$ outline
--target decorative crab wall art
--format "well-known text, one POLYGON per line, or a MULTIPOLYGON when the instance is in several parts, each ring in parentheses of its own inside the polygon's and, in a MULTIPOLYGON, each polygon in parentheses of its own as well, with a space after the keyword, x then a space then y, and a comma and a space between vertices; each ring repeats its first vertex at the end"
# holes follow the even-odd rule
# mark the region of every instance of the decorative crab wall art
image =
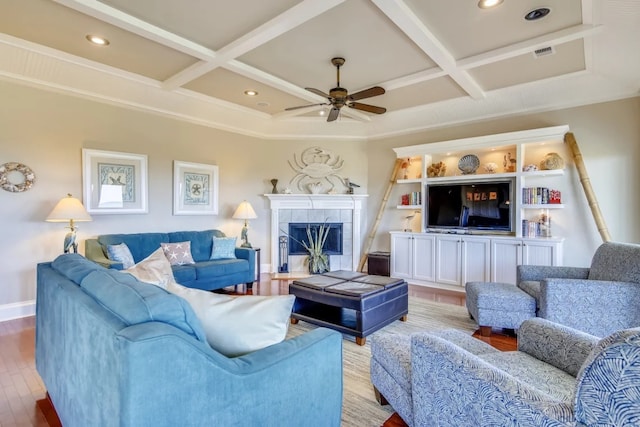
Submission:
POLYGON ((296 174, 291 180, 290 184, 296 184, 299 190, 305 192, 312 183, 315 187, 324 180, 330 185, 328 192, 333 192, 335 185, 335 181, 346 187, 344 179, 336 173, 341 170, 344 162, 339 156, 335 155, 330 151, 317 146, 308 148, 301 153, 298 160, 294 152, 293 162, 287 161, 296 174))

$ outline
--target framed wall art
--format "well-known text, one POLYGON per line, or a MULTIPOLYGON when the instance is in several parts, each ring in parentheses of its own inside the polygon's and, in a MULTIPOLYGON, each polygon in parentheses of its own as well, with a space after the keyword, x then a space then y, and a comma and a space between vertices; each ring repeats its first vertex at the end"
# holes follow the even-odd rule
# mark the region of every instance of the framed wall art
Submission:
POLYGON ((174 161, 174 206, 173 211, 174 215, 218 215, 218 167, 214 165, 174 161))
POLYGON ((83 197, 87 212, 95 214, 142 214, 148 212, 148 196, 147 159, 146 155, 88 149, 83 149, 83 197))

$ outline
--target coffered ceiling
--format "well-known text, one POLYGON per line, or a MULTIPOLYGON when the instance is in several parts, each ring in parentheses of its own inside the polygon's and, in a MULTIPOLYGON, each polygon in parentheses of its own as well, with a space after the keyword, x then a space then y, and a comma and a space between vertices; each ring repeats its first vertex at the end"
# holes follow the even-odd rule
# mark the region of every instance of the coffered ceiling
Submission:
POLYGON ((640 83, 640 0, 507 0, 493 9, 480 9, 476 0, 180 0, 0 0, 0 78, 164 115, 209 126, 265 138, 331 138, 354 139, 375 138, 501 116, 573 106, 639 95, 640 83), (386 114, 378 115, 343 107, 337 121, 326 122, 327 105, 284 111, 288 107, 322 103, 328 100, 304 89, 310 87, 328 93, 336 84, 336 70, 330 61, 334 56, 347 59, 340 71, 340 85, 353 93, 374 86, 384 87, 386 94, 359 101, 387 108, 386 114), (526 21, 523 16, 538 7, 548 7, 551 13, 536 21, 526 21), (89 44, 86 35, 98 35, 109 40, 107 47, 89 44), (247 89, 259 92, 256 96, 245 96, 247 89))

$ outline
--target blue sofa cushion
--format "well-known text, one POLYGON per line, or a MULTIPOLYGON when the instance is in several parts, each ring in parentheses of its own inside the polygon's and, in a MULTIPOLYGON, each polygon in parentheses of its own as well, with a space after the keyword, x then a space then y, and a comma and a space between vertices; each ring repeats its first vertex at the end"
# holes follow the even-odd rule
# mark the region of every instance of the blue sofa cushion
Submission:
MULTIPOLYGON (((196 276, 198 279, 203 278, 221 276, 245 272, 248 268, 248 261, 241 259, 221 259, 217 260, 214 260, 202 262, 195 265, 196 276)), ((176 280, 179 284, 181 280, 178 280, 174 269, 174 276, 176 276, 176 280)))
POLYGON ((104 249, 110 245, 116 245, 124 242, 129 248, 133 256, 135 262, 138 263, 159 248, 161 243, 169 241, 169 236, 165 233, 137 233, 133 234, 114 234, 98 236, 98 240, 104 249))
POLYGON ((169 240, 166 240, 166 242, 174 243, 186 241, 191 241, 191 253, 195 262, 199 262, 209 260, 212 251, 213 237, 224 237, 224 234, 218 230, 206 230, 202 231, 186 231, 172 232, 168 233, 169 240))
POLYGON ((132 276, 115 270, 92 271, 81 281, 80 286, 90 295, 125 323, 131 325, 154 321, 160 321, 174 326, 201 341, 206 342, 206 337, 202 326, 189 305, 186 301, 154 285, 140 282, 132 276))

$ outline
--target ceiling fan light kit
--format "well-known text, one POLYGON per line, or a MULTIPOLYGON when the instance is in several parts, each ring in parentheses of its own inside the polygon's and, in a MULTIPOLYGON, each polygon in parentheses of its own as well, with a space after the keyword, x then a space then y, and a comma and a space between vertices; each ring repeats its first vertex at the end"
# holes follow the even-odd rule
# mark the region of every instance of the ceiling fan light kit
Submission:
POLYGON ((346 59, 339 57, 331 58, 331 62, 336 68, 337 80, 336 87, 330 89, 329 94, 317 89, 308 87, 305 89, 328 100, 328 103, 320 103, 286 108, 285 110, 288 111, 315 106, 332 106, 327 119, 328 122, 334 121, 338 118, 341 108, 345 106, 355 109, 376 114, 382 114, 386 112, 386 108, 376 106, 357 102, 354 101, 384 94, 385 90, 382 87, 376 86, 349 95, 348 90, 340 86, 340 67, 344 65, 346 59))

